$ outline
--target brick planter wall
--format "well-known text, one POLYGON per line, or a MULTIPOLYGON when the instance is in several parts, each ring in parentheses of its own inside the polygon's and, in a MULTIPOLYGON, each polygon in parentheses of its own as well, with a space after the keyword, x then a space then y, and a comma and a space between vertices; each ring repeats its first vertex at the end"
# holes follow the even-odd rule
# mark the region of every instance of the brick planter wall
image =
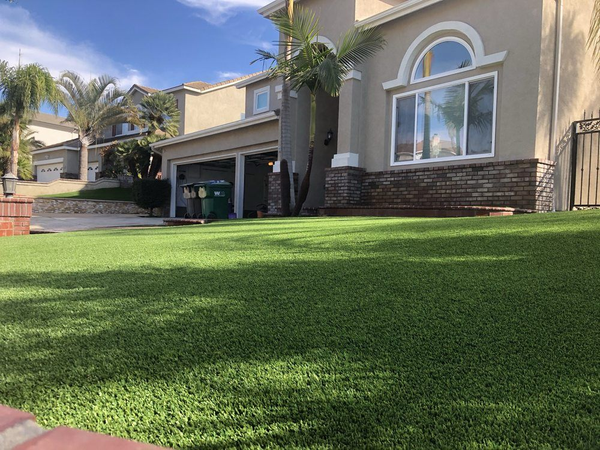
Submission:
POLYGON ((334 207, 338 205, 356 206, 361 204, 362 182, 365 174, 365 170, 361 168, 352 167, 326 168, 325 199, 325 207, 334 207))
POLYGON ((140 208, 133 202, 121 201, 74 199, 36 198, 33 207, 35 213, 79 214, 131 214, 146 215, 147 211, 140 208))
POLYGON ((14 197, 10 198, 0 197, 0 237, 23 235, 28 235, 30 232, 30 221, 32 213, 32 209, 33 199, 26 197, 14 197))
POLYGON ((436 208, 452 206, 482 206, 509 207, 543 212, 552 210, 553 198, 555 163, 548 161, 535 159, 483 163, 376 172, 363 172, 361 177, 360 169, 348 167, 328 169, 326 176, 326 207, 354 206, 359 205, 369 207, 415 206, 436 208))
MULTIPOLYGON (((268 213, 277 215, 281 214, 281 173, 269 173, 268 176, 268 213)), ((298 189, 298 175, 296 172, 294 175, 295 191, 297 195, 298 189)))

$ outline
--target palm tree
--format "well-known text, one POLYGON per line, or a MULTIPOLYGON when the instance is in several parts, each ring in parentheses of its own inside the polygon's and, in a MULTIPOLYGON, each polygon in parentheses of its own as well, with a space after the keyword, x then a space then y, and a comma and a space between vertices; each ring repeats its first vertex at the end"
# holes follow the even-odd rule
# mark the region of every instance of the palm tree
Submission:
POLYGON ((152 152, 150 144, 166 138, 177 136, 179 132, 180 114, 176 101, 173 95, 160 91, 144 97, 140 103, 136 122, 143 128, 147 128, 148 135, 140 139, 136 139, 119 144, 116 151, 125 163, 132 175, 136 178, 156 178, 160 170, 163 158, 158 154, 152 152))
POLYGON ((600 70, 600 0, 595 0, 591 23, 589 35, 588 40, 588 46, 592 49, 595 60, 599 70, 600 70))
MULTIPOLYGON (((18 154, 18 170, 15 174, 20 178, 25 180, 29 180, 33 178, 30 150, 38 149, 44 146, 44 143, 36 139, 33 132, 27 128, 27 122, 21 122, 20 129, 20 142, 18 154)), ((12 134, 13 126, 11 120, 7 117, 0 117, 0 176, 11 171, 9 169, 11 152, 12 134)))
POLYGON ((59 93, 54 80, 46 69, 37 64, 30 64, 22 66, 10 67, 6 61, 0 61, 0 98, 2 98, 2 114, 10 118, 12 129, 9 171, 14 174, 18 174, 18 166, 21 135, 21 124, 39 111, 44 103, 49 103, 57 112, 59 93))
POLYGON ((272 18, 275 27, 284 38, 287 49, 278 55, 262 50, 257 51, 260 61, 269 61, 272 65, 270 71, 272 77, 282 77, 289 80, 291 88, 298 91, 306 87, 310 93, 311 102, 310 115, 310 135, 307 167, 293 214, 298 216, 308 195, 314 155, 317 105, 317 93, 321 90, 332 96, 338 96, 344 81, 349 72, 375 54, 384 47, 385 43, 383 36, 378 28, 351 28, 340 40, 337 46, 337 52, 317 42, 320 26, 314 12, 299 7, 292 18, 287 11, 276 13, 272 18))
POLYGON ((135 111, 126 93, 118 88, 116 79, 107 75, 96 78, 87 83, 76 73, 68 71, 61 74, 57 83, 62 89, 61 102, 68 112, 66 121, 74 123, 81 146, 79 158, 79 179, 87 182, 88 152, 88 147, 99 137, 103 130, 114 125, 135 120, 135 111))
MULTIPOLYGON (((291 101, 290 97, 291 91, 289 79, 283 77, 282 86, 282 97, 280 119, 280 151, 281 165, 280 169, 281 181, 281 211, 284 216, 289 216, 295 207, 295 191, 292 161, 292 135, 291 112, 291 101)), ((294 9, 294 0, 286 0, 285 7, 289 18, 293 23, 294 9)), ((285 36, 285 56, 288 60, 291 56, 292 36, 285 36)))

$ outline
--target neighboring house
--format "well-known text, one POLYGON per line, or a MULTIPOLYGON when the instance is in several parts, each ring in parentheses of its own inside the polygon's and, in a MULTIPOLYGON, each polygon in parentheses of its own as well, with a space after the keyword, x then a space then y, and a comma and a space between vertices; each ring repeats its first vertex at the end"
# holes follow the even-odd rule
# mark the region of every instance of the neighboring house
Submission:
MULTIPOLYGON (((592 56, 585 44, 594 0, 298 0, 299 4, 314 11, 321 20, 322 33, 318 40, 334 49, 340 35, 353 26, 380 27, 387 41, 387 47, 349 75, 338 99, 324 96, 319 102, 317 140, 311 190, 306 206, 310 208, 325 207, 338 213, 358 208, 389 212, 400 207, 502 206, 541 211, 567 208, 569 191, 569 149, 571 124, 587 112, 600 109, 600 92, 592 56), (321 144, 330 128, 336 134, 329 147, 321 144)), ((260 75, 246 80, 246 117, 238 122, 185 135, 155 144, 154 149, 163 154, 163 174, 174 184, 171 214, 177 214, 179 183, 215 176, 234 182, 237 216, 267 202, 272 212, 279 211, 279 175, 266 175, 270 187, 264 188, 264 179, 279 148, 278 117, 280 81, 260 75)), ((304 174, 308 143, 308 93, 299 91, 294 102, 294 165, 301 179, 304 174)), ((278 0, 259 10, 266 17, 283 7, 284 1, 278 0)))
MULTIPOLYGON (((237 84, 252 76, 250 75, 213 84, 201 82, 186 83, 163 91, 174 95, 181 113, 180 134, 189 133, 239 120, 245 109, 245 93, 237 88, 237 84)), ((80 144, 76 135, 72 134, 67 138, 31 152, 38 182, 48 182, 60 178, 78 178, 80 144)), ((89 148, 88 180, 93 182, 102 170, 102 152, 118 142, 136 138, 144 131, 128 123, 115 125, 108 129, 89 148)), ((135 104, 139 104, 144 96, 156 92, 156 89, 134 84, 128 93, 135 104)))
POLYGON ((72 139, 76 137, 73 124, 65 123, 65 119, 51 114, 43 113, 37 113, 28 125, 29 130, 34 133, 33 137, 47 146, 52 145, 72 139))

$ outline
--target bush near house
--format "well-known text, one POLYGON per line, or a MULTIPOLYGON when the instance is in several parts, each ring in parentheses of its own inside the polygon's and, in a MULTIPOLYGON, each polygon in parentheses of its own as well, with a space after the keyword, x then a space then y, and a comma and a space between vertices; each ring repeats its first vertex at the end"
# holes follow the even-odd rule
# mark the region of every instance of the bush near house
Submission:
POLYGON ((86 199, 101 200, 124 201, 133 201, 132 192, 132 188, 105 188, 107 189, 87 190, 40 196, 42 198, 65 198, 86 199))
POLYGON ((136 179, 133 183, 133 188, 132 193, 134 202, 141 208, 149 210, 149 215, 153 217, 153 209, 162 207, 168 202, 170 195, 171 187, 169 182, 165 180, 147 179, 136 179))
POLYGON ((67 425, 177 448, 396 448, 419 449, 597 448, 600 434, 600 257, 600 211, 479 219, 283 219, 223 222, 198 227, 82 232, 8 239, 0 247, 0 403, 35 413, 43 427, 67 425))

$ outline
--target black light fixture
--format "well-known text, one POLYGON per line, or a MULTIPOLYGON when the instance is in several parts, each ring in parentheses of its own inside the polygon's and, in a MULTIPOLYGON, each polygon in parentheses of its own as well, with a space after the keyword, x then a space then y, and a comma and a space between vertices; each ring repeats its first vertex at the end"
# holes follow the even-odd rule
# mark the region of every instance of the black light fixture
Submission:
POLYGON ((324 145, 327 146, 330 144, 334 136, 334 131, 331 129, 330 129, 327 134, 327 136, 324 142, 324 145))
POLYGON ((18 179, 15 175, 9 172, 5 174, 2 178, 2 184, 3 188, 4 196, 8 198, 13 197, 16 191, 16 187, 18 179))

